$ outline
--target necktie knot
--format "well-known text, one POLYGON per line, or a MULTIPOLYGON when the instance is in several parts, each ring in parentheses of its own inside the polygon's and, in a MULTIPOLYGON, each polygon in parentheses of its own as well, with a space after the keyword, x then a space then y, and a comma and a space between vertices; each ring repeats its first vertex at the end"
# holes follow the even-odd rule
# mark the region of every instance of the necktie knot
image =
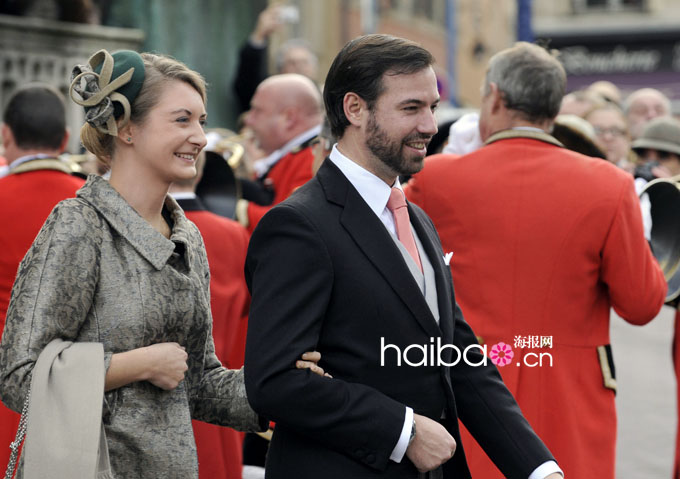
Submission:
POLYGON ((403 191, 396 187, 392 187, 391 190, 390 196, 387 203, 387 208, 393 213, 398 209, 406 206, 406 203, 403 191))

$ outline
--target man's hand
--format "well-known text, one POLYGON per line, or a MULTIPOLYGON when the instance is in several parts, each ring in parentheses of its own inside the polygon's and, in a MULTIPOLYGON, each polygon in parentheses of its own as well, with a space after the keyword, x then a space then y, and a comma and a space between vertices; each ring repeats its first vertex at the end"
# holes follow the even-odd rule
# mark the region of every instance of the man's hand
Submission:
POLYGON ((416 426, 416 433, 413 440, 406 450, 406 455, 413 463, 420 472, 425 472, 433 470, 453 457, 456 447, 456 443, 454 439, 442 425, 425 416, 414 414, 414 418, 416 426))
POLYGON ((301 360, 296 361, 296 368, 301 369, 309 369, 313 372, 321 376, 332 378, 332 376, 324 371, 317 363, 321 360, 321 353, 314 351, 312 352, 306 352, 301 356, 301 360))
POLYGON ((280 16, 281 4, 275 4, 265 9, 259 14, 255 30, 251 33, 251 40, 259 46, 265 45, 270 35, 283 24, 280 20, 280 16))

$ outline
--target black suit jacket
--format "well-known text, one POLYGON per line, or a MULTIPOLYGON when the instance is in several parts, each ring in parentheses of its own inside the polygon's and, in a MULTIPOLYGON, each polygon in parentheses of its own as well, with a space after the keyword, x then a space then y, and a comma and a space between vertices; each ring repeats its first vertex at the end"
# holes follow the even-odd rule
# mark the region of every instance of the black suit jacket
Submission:
MULTIPOLYGON (((249 399, 255 411, 277 422, 267 461, 267 478, 417 478, 417 471, 405 455, 400 465, 388 459, 402 431, 406 404, 417 413, 439 421, 445 411, 445 425, 459 444, 456 454, 445 466, 445 478, 469 478, 456 420, 460 417, 508 478, 526 479, 535 468, 553 457, 529 427, 493 365, 473 367, 461 360, 455 367, 398 365, 395 349, 382 349, 383 344, 395 344, 402 351, 411 344, 429 345, 437 341, 456 345, 461 352, 476 340, 455 302, 452 281, 437 234, 429 218, 416 205, 408 204, 411 221, 435 270, 440 317, 438 325, 401 254, 385 227, 333 162, 326 160, 315 177, 263 217, 252 235, 246 262, 246 277, 252 296, 245 364, 245 380, 249 399), (317 350, 322 353, 322 366, 333 376, 332 380, 294 367, 302 351, 317 350)), ((482 356, 476 348, 468 357, 470 363, 480 363, 482 356)), ((441 357, 448 363, 453 362, 450 348, 441 357)), ((408 359, 417 363, 422 355, 416 351, 408 359)))

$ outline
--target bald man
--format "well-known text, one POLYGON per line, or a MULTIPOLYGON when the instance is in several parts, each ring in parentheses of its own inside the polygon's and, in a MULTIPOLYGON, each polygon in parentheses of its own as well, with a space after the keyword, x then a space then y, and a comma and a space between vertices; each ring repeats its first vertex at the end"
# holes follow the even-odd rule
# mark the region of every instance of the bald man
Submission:
POLYGON ((236 212, 237 220, 251 232, 261 217, 273 206, 284 200, 297 188, 313 177, 312 166, 314 157, 311 145, 320 132, 323 117, 321 95, 316 85, 308 78, 299 74, 282 74, 269 77, 259 85, 251 101, 251 107, 245 118, 245 123, 253 132, 257 143, 267 156, 254 164, 256 178, 252 181, 243 181, 243 199, 238 202, 236 212))
POLYGON ((671 103, 668 97, 658 90, 653 88, 642 88, 635 91, 629 95, 625 102, 624 108, 629 126, 630 133, 633 140, 641 136, 645 126, 653 119, 659 117, 667 117, 671 116, 671 103))

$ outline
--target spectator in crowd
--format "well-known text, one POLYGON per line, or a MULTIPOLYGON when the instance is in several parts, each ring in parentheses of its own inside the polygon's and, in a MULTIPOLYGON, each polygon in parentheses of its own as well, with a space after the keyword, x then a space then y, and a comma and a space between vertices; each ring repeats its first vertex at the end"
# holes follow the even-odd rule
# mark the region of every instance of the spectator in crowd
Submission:
MULTIPOLYGON (((69 135, 66 125, 64 98, 58 90, 50 86, 37 84, 19 89, 11 96, 3 113, 3 123, 1 129, 4 153, 9 164, 8 175, 0 179, 0 243, 0 334, 3 329, 13 283, 20 263, 50 212, 59 201, 75 196, 76 192, 85 181, 72 175, 68 165, 57 158, 66 147, 69 135)), ((7 464, 9 459, 9 444, 14 438, 19 415, 0 404, 0 464, 7 464)))
MULTIPOLYGON (((442 239, 444 250, 453 252, 450 264, 461 309, 484 345, 507 344, 497 350, 512 357, 501 371, 505 383, 517 400, 528 421, 558 459, 567 477, 592 477, 614 479, 616 430, 615 379, 609 340, 610 307, 631 324, 644 324, 653 319, 665 302, 666 281, 645 240, 637 196, 630 175, 606 161, 587 157, 560 147, 548 133, 560 108, 567 74, 558 60, 543 48, 522 42, 491 57, 485 78, 479 127, 485 146, 469 155, 453 158, 443 155, 431 158, 408 186, 407 196, 430 215, 442 239)), ((489 478, 502 476, 468 436, 463 445, 470 458, 472 477, 489 478)))
POLYGON ((653 166, 653 178, 668 177, 680 174, 680 121, 670 117, 660 117, 652 120, 646 125, 642 132, 641 136, 632 143, 632 147, 642 161, 653 166))
POLYGON ((411 41, 385 35, 366 35, 349 42, 336 57, 326 79, 324 98, 332 132, 339 140, 315 177, 262 219, 252 236, 246 261, 246 276, 252 295, 246 354, 246 387, 253 406, 277 421, 267 460, 267 478, 340 479, 365 477, 454 478, 470 477, 463 450, 458 448, 458 416, 466 423, 507 477, 526 479, 562 477, 550 453, 533 432, 492 364, 485 362, 472 333, 455 302, 451 280, 435 228, 421 209, 406 203, 397 176, 417 172, 422 168, 428 143, 437 130, 434 112, 440 100, 430 53, 411 41), (292 357, 316 344, 333 379, 321 378, 277 365, 275 359, 292 357), (431 344, 435 339, 448 346, 439 361, 418 355, 421 367, 402 366, 400 348, 431 344), (470 362, 452 362, 454 347, 467 352, 470 362))
POLYGON ((604 151, 606 155, 606 159, 613 164, 631 173, 634 171, 634 155, 631 154, 631 140, 627 122, 625 115, 621 109, 614 104, 610 103, 595 108, 586 114, 585 118, 594 128, 597 142, 604 151))
POLYGON ((635 140, 640 136, 646 124, 651 120, 657 117, 667 117, 671 115, 671 104, 669 98, 657 89, 651 88, 641 88, 630 94, 626 99, 624 105, 624 110, 632 139, 635 140))
MULTIPOLYGON (((278 4, 273 4, 259 14, 255 29, 250 35, 245 45, 241 48, 237 70, 234 82, 234 90, 237 96, 242 111, 247 110, 257 87, 268 76, 267 59, 267 46, 271 35, 288 23, 293 23, 298 20, 295 7, 278 4)), ((280 46, 276 53, 276 74, 295 73, 303 75, 316 82, 318 75, 318 60, 310 45, 304 39, 291 39, 280 46)))
POLYGON ((591 83, 586 89, 587 91, 591 91, 597 93, 608 102, 620 107, 621 103, 621 93, 618 87, 613 83, 609 81, 602 80, 591 83))
MULTIPOLYGON (((247 319, 250 298, 243 273, 249 233, 239 223, 209 212, 194 192, 201 178, 206 154, 217 154, 203 151, 199 156, 196 163, 197 174, 194 178, 179 179, 170 186, 169 193, 183 210, 187 218, 197 225, 205 244, 210 272, 210 303, 213 320, 212 334, 218 359, 229 368, 239 368, 243 365, 247 319)), ((241 479, 242 473, 241 434, 232 429, 194 420, 192 424, 196 441, 200 477, 207 478, 241 479)))
POLYGON ((583 118, 587 112, 599 106, 603 105, 606 102, 598 92, 587 90, 578 90, 567 94, 562 98, 559 114, 573 114, 583 118))
POLYGON ((271 76, 259 85, 251 103, 251 107, 244 122, 252 132, 258 146, 267 156, 253 163, 257 178, 252 181, 242 180, 243 199, 239 200, 236 211, 238 221, 252 232, 260 218, 274 205, 284 200, 297 188, 311 179, 313 158, 312 143, 320 132, 323 117, 320 92, 311 80, 299 74, 283 74, 271 76))
MULTIPOLYGON (((653 166, 653 178, 665 178, 680 175, 680 121, 670 117, 660 117, 650 121, 644 129, 640 137, 633 142, 633 148, 642 160, 653 166)), ((676 310, 675 319, 675 331, 673 341, 673 358, 678 387, 678 398, 680 398, 680 310, 676 310)), ((677 428, 676 449, 673 478, 680 477, 680 423, 677 428)), ((641 202, 643 209, 643 214, 649 223, 649 229, 651 233, 651 203, 642 201, 648 195, 643 195, 641 202)), ((678 409, 680 414, 680 400, 678 409)))
POLYGON ((595 133, 593 126, 581 117, 570 114, 561 114, 556 117, 550 134, 567 148, 588 156, 605 159, 605 155, 596 142, 595 133))

